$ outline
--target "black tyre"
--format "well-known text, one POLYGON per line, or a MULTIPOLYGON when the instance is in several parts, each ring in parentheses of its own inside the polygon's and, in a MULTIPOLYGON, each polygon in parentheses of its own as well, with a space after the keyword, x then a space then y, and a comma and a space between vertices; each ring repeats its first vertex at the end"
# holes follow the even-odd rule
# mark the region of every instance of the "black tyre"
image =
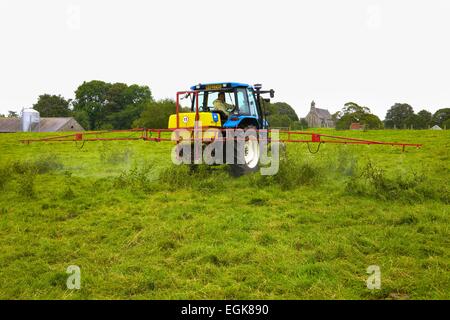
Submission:
MULTIPOLYGON (((234 149, 234 163, 230 167, 231 174, 234 176, 241 176, 250 173, 258 171, 259 167, 260 153, 259 143, 257 137, 250 136, 245 139, 243 152, 239 152, 238 148, 239 144, 235 140, 234 149)), ((256 126, 248 126, 244 128, 245 131, 251 129, 256 130, 256 126)))

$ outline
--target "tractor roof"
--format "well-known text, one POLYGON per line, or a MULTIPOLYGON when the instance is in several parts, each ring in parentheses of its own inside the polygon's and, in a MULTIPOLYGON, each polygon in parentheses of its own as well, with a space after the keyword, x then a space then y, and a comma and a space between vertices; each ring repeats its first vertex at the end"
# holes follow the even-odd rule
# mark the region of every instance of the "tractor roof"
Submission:
POLYGON ((214 90, 232 88, 236 88, 241 87, 246 88, 251 87, 250 85, 241 83, 233 82, 220 82, 216 83, 198 84, 196 85, 191 87, 191 90, 214 90))

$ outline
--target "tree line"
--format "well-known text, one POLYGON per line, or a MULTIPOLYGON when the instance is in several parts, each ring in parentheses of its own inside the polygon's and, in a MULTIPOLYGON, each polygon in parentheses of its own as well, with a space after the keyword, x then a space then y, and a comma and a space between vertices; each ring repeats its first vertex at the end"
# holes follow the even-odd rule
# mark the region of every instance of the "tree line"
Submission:
POLYGON ((450 129, 450 108, 445 108, 437 110, 434 114, 426 110, 421 110, 416 114, 411 106, 405 103, 396 103, 388 110, 384 121, 381 121, 377 116, 372 114, 370 108, 359 105, 353 102, 347 102, 341 111, 336 112, 332 117, 336 125, 336 129, 344 130, 349 128, 351 124, 355 122, 363 125, 368 129, 380 129, 384 128, 389 129, 427 129, 435 125, 445 128, 450 129))
MULTIPOLYGON (((352 123, 358 123, 364 126, 365 129, 408 129, 427 129, 435 125, 445 128, 450 129, 450 108, 445 108, 437 110, 434 114, 426 110, 421 110, 416 114, 410 105, 403 103, 396 103, 388 110, 384 121, 372 113, 369 107, 362 106, 354 102, 347 102, 341 110, 332 115, 332 119, 335 124, 337 130, 345 130, 349 129, 352 123)), ((268 119, 271 127, 288 127, 293 130, 302 130, 308 128, 308 124, 304 118, 299 118, 292 107, 286 103, 281 103, 266 104, 266 109, 269 113, 268 119)))
POLYGON ((383 128, 383 123, 377 116, 372 114, 370 108, 365 106, 361 106, 354 102, 349 102, 344 105, 341 111, 336 112, 331 116, 336 125, 336 129, 341 130, 349 129, 351 124, 356 122, 362 124, 367 129, 379 129, 383 128))
POLYGON ((411 106, 405 103, 397 103, 387 111, 386 117, 384 123, 385 127, 390 129, 394 128, 403 129, 411 128, 416 129, 426 129, 432 126, 437 125, 443 128, 450 129, 450 108, 445 108, 437 110, 434 114, 426 110, 421 110, 416 114, 411 106))
POLYGON ((289 128, 292 130, 303 130, 308 128, 308 122, 303 118, 299 118, 296 113, 294 109, 288 104, 283 102, 271 103, 265 102, 265 110, 268 114, 267 119, 269 123, 272 128, 289 128))
MULTIPOLYGON (((108 83, 103 81, 93 80, 94 81, 84 82, 75 90, 75 99, 66 99, 60 95, 56 95, 44 94, 39 96, 37 101, 32 107, 39 112, 42 117, 73 117, 87 130, 129 129, 133 127, 166 128, 169 115, 175 112, 176 107, 174 101, 166 99, 166 100, 155 101, 149 86, 129 85, 122 83, 108 83)), ((18 117, 16 112, 10 111, 7 117, 18 117)))

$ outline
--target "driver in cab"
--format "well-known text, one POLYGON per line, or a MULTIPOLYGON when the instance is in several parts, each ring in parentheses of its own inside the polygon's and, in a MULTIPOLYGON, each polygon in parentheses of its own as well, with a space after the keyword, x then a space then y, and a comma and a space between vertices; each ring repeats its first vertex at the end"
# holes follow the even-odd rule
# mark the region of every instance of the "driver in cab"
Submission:
POLYGON ((235 107, 234 105, 226 103, 225 100, 225 92, 221 92, 218 94, 218 98, 213 102, 214 109, 217 111, 222 111, 227 117, 233 110, 234 112, 235 107))

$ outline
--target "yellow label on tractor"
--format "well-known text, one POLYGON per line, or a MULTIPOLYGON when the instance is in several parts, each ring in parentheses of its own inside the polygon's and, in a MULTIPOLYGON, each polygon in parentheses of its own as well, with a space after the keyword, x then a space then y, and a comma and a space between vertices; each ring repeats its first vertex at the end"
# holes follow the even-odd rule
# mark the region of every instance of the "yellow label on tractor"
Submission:
MULTIPOLYGON (((189 112, 187 113, 178 113, 178 127, 177 126, 177 115, 175 114, 170 116, 169 120, 168 129, 185 128, 193 128, 195 124, 196 112, 189 112)), ((218 113, 210 112, 199 112, 199 120, 203 127, 222 127, 220 116, 218 113)))
POLYGON ((222 89, 222 85, 220 84, 209 84, 211 85, 206 85, 205 89, 208 90, 218 90, 222 89))

